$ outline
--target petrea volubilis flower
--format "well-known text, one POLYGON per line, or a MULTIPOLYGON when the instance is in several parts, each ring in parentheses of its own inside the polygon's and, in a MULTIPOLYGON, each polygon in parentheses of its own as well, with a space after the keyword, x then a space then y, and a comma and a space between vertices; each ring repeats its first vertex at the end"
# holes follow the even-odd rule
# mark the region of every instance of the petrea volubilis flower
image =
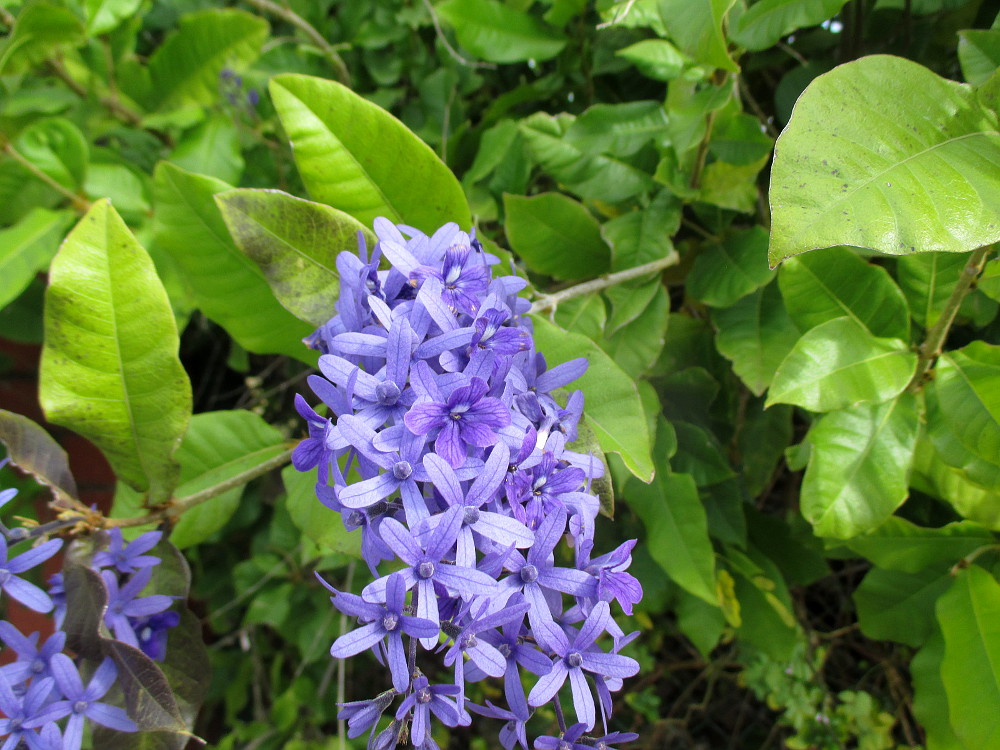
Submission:
POLYGON ((402 745, 433 750, 432 724, 467 725, 475 713, 505 721, 499 737, 504 748, 528 747, 527 722, 540 704, 571 696, 580 724, 538 739, 538 747, 574 747, 596 725, 599 704, 606 739, 623 742, 631 736, 607 733, 611 693, 639 669, 636 661, 618 652, 631 640, 613 620, 611 606, 630 612, 643 592, 628 572, 633 541, 605 554, 594 554, 594 527, 600 504, 589 485, 605 471, 600 457, 569 449, 584 413, 584 395, 577 390, 557 400, 552 391, 566 388, 587 369, 583 358, 550 367, 535 347, 522 278, 491 273, 498 262, 474 236, 449 223, 430 235, 380 218, 373 223, 378 242, 370 254, 359 233, 359 252, 339 255, 340 298, 329 302, 334 315, 305 341, 320 352, 320 373, 308 381, 315 396, 330 408, 322 417, 299 396, 295 403, 310 432, 294 455, 299 470, 318 468, 317 498, 350 529, 360 529, 362 557, 375 578, 357 595, 332 589, 334 606, 359 622, 335 641, 330 654, 343 659, 371 649, 387 668, 392 690, 342 706, 352 738, 369 731, 369 748, 385 750, 402 745), (503 679, 506 705, 475 706, 465 694, 468 682, 503 679), (451 666, 452 684, 432 684, 424 674, 440 679, 451 666), (380 720, 398 700, 388 725, 380 720))

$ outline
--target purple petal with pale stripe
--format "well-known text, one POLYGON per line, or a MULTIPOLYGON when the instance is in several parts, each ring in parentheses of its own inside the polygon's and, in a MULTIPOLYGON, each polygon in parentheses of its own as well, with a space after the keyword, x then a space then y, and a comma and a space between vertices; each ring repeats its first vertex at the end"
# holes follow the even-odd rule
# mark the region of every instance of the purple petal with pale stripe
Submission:
POLYGON ((574 705, 578 719, 585 724, 588 730, 592 729, 596 722, 596 709, 592 693, 587 683, 586 677, 580 668, 569 669, 569 677, 571 684, 574 705))
POLYGON ((490 576, 478 570, 441 563, 437 565, 436 580, 451 589, 463 593, 490 596, 497 590, 497 582, 490 576))
POLYGON ((528 704, 534 707, 541 706, 553 698, 565 682, 568 671, 562 659, 556 659, 553 664, 551 671, 547 674, 542 676, 529 693, 528 704))
POLYGON ((414 540, 410 532, 400 523, 392 518, 386 518, 380 526, 380 536, 399 558, 409 565, 416 565, 423 557, 423 552, 414 540))
POLYGON ((365 480, 347 486, 340 492, 338 499, 344 506, 353 509, 361 509, 369 507, 388 496, 398 488, 400 482, 390 471, 365 480))
POLYGON ((344 658, 355 655, 370 648, 383 639, 386 632, 380 621, 367 624, 357 629, 340 636, 331 646, 330 655, 336 658, 344 658))
POLYGON ((606 677, 617 678, 626 678, 634 676, 639 670, 639 664, 635 659, 617 654, 597 652, 583 652, 583 669, 606 677))

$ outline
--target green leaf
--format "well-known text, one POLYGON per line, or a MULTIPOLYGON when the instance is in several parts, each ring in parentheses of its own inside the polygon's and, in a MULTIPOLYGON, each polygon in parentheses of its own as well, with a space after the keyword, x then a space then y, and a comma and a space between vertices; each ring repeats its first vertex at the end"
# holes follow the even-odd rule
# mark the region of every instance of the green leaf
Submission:
POLYGON ((521 12, 495 0, 446 0, 434 6, 435 10, 442 19, 453 28, 461 46, 475 56, 483 60, 498 63, 513 63, 531 60, 540 61, 547 60, 559 54, 566 45, 567 37, 525 12, 521 12))
POLYGON ((568 300, 558 306, 553 317, 555 323, 565 330, 571 330, 599 343, 603 337, 607 319, 607 310, 601 295, 597 292, 568 300))
POLYGON ((727 43, 722 28, 723 20, 730 7, 734 4, 734 0, 661 0, 659 7, 662 20, 672 40, 686 53, 698 61, 729 71, 736 72, 740 68, 729 55, 727 43))
POLYGON ((1000 703, 1000 584, 987 572, 975 565, 958 573, 951 589, 939 599, 936 610, 944 640, 944 656, 941 662, 941 677, 948 699, 950 722, 955 733, 969 748, 988 748, 1000 745, 1000 716, 995 709, 1000 703))
MULTIPOLYGON (((252 469, 286 450, 286 444, 280 432, 266 423, 260 416, 248 411, 215 411, 192 416, 190 427, 177 453, 177 458, 181 465, 180 483, 174 494, 180 498, 187 497, 252 469)), ((171 540, 177 548, 182 549, 203 542, 224 526, 236 510, 243 490, 241 486, 187 510, 172 531, 171 540)))
POLYGON ((992 543, 994 537, 988 530, 977 524, 965 521, 953 523, 937 528, 920 527, 902 518, 893 516, 868 533, 850 540, 847 545, 850 549, 867 558, 880 568, 909 573, 932 569, 945 571, 977 548, 992 543))
POLYGON ((661 190, 645 209, 630 211, 607 221, 601 225, 601 234, 605 241, 612 249, 612 271, 619 271, 668 257, 678 257, 670 237, 679 229, 681 208, 680 202, 666 190, 661 190))
POLYGON ((370 226, 376 217, 383 216, 396 223, 404 223, 430 233, 451 220, 463 227, 471 226, 471 218, 463 190, 451 172, 432 150, 392 115, 338 83, 301 75, 285 74, 274 77, 270 84, 271 95, 283 127, 292 143, 295 160, 306 187, 314 200, 330 205, 353 216, 366 226, 370 226))
MULTIPOLYGON (((986 263, 980 276, 976 281, 976 288, 991 299, 1000 302, 1000 258, 995 258, 986 263)), ((965 263, 966 258, 961 256, 953 256, 949 255, 943 257, 954 257, 961 260, 961 264, 957 264, 955 275, 956 279, 965 263)))
POLYGON ((301 341, 313 328, 296 318, 278 303, 258 266, 237 248, 212 197, 232 189, 230 185, 215 179, 187 172, 171 164, 160 163, 155 170, 156 209, 153 226, 155 244, 169 253, 183 270, 186 279, 193 291, 196 304, 208 317, 222 325, 243 348, 256 353, 280 353, 299 358, 308 356, 301 341))
POLYGON ((150 58, 148 66, 158 111, 164 112, 184 104, 208 105, 220 100, 219 77, 224 69, 239 71, 257 59, 270 27, 266 21, 245 11, 233 9, 210 9, 181 15, 178 29, 159 46, 150 58))
POLYGON ((915 396, 904 393, 897 399, 876 405, 863 404, 824 415, 811 428, 808 437, 812 449, 801 490, 801 511, 819 536, 847 539, 879 527, 908 496, 908 478, 919 426, 915 396))
POLYGON ((751 549, 753 556, 749 556, 732 547, 725 549, 724 558, 732 574, 736 597, 740 606, 740 623, 737 629, 740 638, 765 652, 773 658, 782 661, 788 660, 795 645, 801 636, 793 614, 790 596, 779 569, 773 562, 756 550, 751 549))
POLYGON ((968 29, 959 32, 958 54, 963 76, 967 82, 975 86, 979 86, 986 82, 997 70, 1000 65, 1000 30, 968 29))
POLYGON ((85 137, 76 125, 64 118, 47 118, 34 122, 20 132, 14 142, 14 146, 21 155, 48 176, 71 191, 78 191, 83 185, 86 175, 89 158, 89 148, 85 137))
POLYGON ((658 279, 640 286, 616 285, 603 290, 603 296, 610 302, 611 312, 604 330, 605 335, 611 336, 622 328, 640 317, 657 294, 658 290, 662 285, 658 279))
POLYGON ((241 153, 239 132, 230 116, 216 115, 207 119, 184 137, 170 155, 170 161, 183 169, 216 178, 232 185, 238 184, 243 173, 245 163, 241 153))
POLYGON ((60 4, 45 2, 27 2, 16 18, 13 31, 4 39, 0 41, 0 72, 6 75, 25 72, 62 48, 75 45, 82 41, 84 36, 84 25, 74 12, 60 4))
POLYGON ((88 36, 95 37, 110 32, 125 20, 136 14, 142 4, 143 0, 85 0, 85 9, 87 20, 86 25, 88 36))
POLYGON ((770 155, 774 142, 763 130, 759 118, 745 113, 740 113, 735 116, 724 118, 713 129, 709 147, 710 152, 721 161, 734 165, 743 166, 754 164, 770 155))
POLYGON ((931 496, 936 497, 948 503, 963 517, 993 531, 1000 531, 1000 492, 988 490, 972 482, 959 470, 947 465, 941 458, 926 435, 918 443, 915 456, 911 486, 931 496))
POLYGON ((722 161, 715 161, 708 165, 702 174, 697 199, 722 208, 749 214, 756 211, 758 201, 757 176, 768 160, 767 155, 754 162, 743 165, 735 165, 722 161))
POLYGON ((850 407, 863 402, 881 403, 899 394, 908 384, 916 369, 917 357, 902 340, 874 337, 857 321, 848 317, 839 317, 818 325, 805 333, 778 367, 768 393, 767 404, 786 403, 821 412, 850 407))
POLYGON ((933 614, 935 602, 949 588, 952 578, 944 571, 932 569, 908 573, 899 571, 874 568, 867 573, 853 595, 857 609, 859 625, 866 636, 876 640, 892 640, 918 649, 937 628, 933 614))
POLYGON ((601 347, 621 368, 637 377, 644 375, 655 363, 664 345, 668 326, 670 303, 669 295, 663 284, 657 284, 655 294, 640 316, 613 334, 607 333, 599 343, 601 347))
POLYGON ((688 592, 709 604, 718 606, 718 599, 715 589, 715 556, 708 534, 707 521, 693 478, 685 474, 674 474, 661 469, 651 484, 646 485, 631 478, 627 484, 624 495, 629 505, 644 523, 649 551, 654 559, 669 577, 688 592))
POLYGON ((6 456, 15 465, 23 471, 31 474, 38 483, 48 486, 57 498, 78 499, 77 487, 69 466, 67 454, 46 431, 33 421, 24 416, 0 408, 0 441, 6 446, 7 452, 6 456))
POLYGON ((537 351, 544 353, 550 367, 574 358, 585 357, 590 363, 586 373, 569 387, 584 391, 586 420, 596 435, 604 451, 618 453, 631 473, 643 481, 651 481, 655 472, 650 455, 650 439, 639 393, 635 383, 606 353, 585 336, 560 329, 540 316, 532 316, 537 351))
MULTIPOLYGON (((907 299, 914 320, 926 329, 932 327, 939 319, 968 259, 965 255, 947 253, 923 253, 899 258, 896 266, 899 285, 907 299)), ((814 253, 803 257, 807 258, 820 253, 814 253)), ((980 288, 984 287, 980 278, 980 288)))
POLYGON ((962 349, 944 354, 936 364, 934 378, 926 389, 928 433, 937 452, 945 463, 959 470, 970 480, 994 492, 1000 489, 1000 348, 978 341, 962 349))
POLYGON ((744 13, 730 30, 730 36, 733 41, 749 50, 756 51, 763 50, 773 46, 785 36, 801 28, 815 26, 836 15, 848 0, 762 0, 753 5, 744 13))
POLYGON ((711 320, 717 330, 715 340, 718 352, 732 362, 733 370, 755 395, 760 396, 769 387, 778 367, 799 340, 799 333, 786 312, 776 284, 770 284, 744 297, 730 307, 711 310, 711 320))
POLYGON ((344 526, 341 515, 323 505, 316 496, 317 469, 302 473, 290 465, 283 469, 281 474, 287 495, 285 500, 288 511, 295 525, 320 547, 361 559, 361 530, 348 531, 344 526))
POLYGON ((634 101, 620 104, 596 104, 577 116, 566 133, 566 140, 584 153, 590 155, 605 153, 620 157, 626 157, 634 154, 651 140, 658 148, 667 145, 668 121, 663 103, 659 101, 634 101))
POLYGON ((178 357, 179 342, 170 304, 149 257, 107 201, 100 201, 92 207, 64 242, 51 267, 45 305, 45 339, 40 368, 40 399, 48 420, 79 432, 102 450, 118 477, 140 491, 148 490, 151 503, 166 501, 177 482, 178 466, 173 456, 188 426, 191 412, 191 385, 178 357))
POLYGON ((610 251, 602 238, 598 222, 581 203, 561 193, 543 193, 532 197, 504 194, 505 231, 512 250, 533 270, 561 280, 571 280, 597 276, 607 271, 610 263, 610 251))
POLYGON ((646 39, 619 50, 615 54, 624 58, 633 64, 644 75, 649 78, 660 81, 668 82, 680 76, 690 59, 675 46, 665 39, 646 39))
POLYGON ((792 419, 793 409, 785 405, 776 405, 764 411, 762 402, 758 399, 750 400, 746 413, 746 420, 738 434, 738 447, 742 465, 742 479, 751 498, 756 498, 770 485, 772 477, 785 450, 792 440, 792 419))
POLYGON ((777 141, 771 179, 772 234, 768 260, 774 265, 793 255, 834 245, 853 245, 895 255, 933 251, 965 252, 1000 240, 1000 137, 995 114, 981 107, 971 87, 946 80, 914 62, 878 54, 847 63, 814 80, 799 99, 790 122, 777 141))
MULTIPOLYGON (((726 621, 722 611, 717 604, 713 606, 701 599, 689 594, 681 588, 677 593, 674 608, 677 619, 677 627, 694 645, 706 661, 724 633, 726 621)), ((644 580, 643 585, 647 585, 644 580)))
POLYGON ((699 488, 721 482, 734 476, 734 472, 724 455, 722 447, 712 433, 696 425, 677 419, 672 419, 671 423, 676 433, 677 449, 670 463, 674 470, 691 476, 699 488))
POLYGON ((0 308, 5 307, 22 293, 38 273, 46 269, 55 253, 66 229, 72 220, 72 213, 67 211, 55 212, 37 206, 15 225, 0 231, 0 277, 4 280, 0 290, 0 308))
POLYGON ((654 186, 652 176, 626 162, 605 155, 589 156, 565 139, 565 133, 571 125, 572 118, 564 115, 555 117, 539 112, 521 121, 521 131, 536 162, 570 191, 584 198, 613 202, 627 199, 651 190, 654 186))
POLYGON ((276 190, 239 189, 219 194, 215 199, 228 228, 241 251, 258 265, 281 304, 296 316, 316 326, 326 323, 335 313, 334 307, 340 289, 336 258, 340 251, 357 249, 357 232, 362 231, 370 246, 374 247, 375 235, 349 215, 328 206, 303 200, 276 190))
POLYGON ((914 688, 913 712, 924 731, 928 750, 972 750, 956 737, 950 725, 948 699, 941 677, 941 664, 944 654, 944 641, 939 629, 935 629, 911 661, 910 670, 914 688))
POLYGON ((906 298, 884 268, 867 262, 848 248, 836 247, 822 250, 789 260, 783 264, 778 276, 779 284, 786 308, 793 321, 804 331, 837 317, 846 316, 863 326, 874 336, 909 340, 909 314, 906 298))
POLYGON ((709 244, 705 250, 697 256, 687 279, 687 289, 693 297, 713 307, 728 307, 767 284, 775 275, 767 265, 766 252, 768 237, 767 231, 758 225, 748 230, 738 232, 725 238, 722 242, 709 244))

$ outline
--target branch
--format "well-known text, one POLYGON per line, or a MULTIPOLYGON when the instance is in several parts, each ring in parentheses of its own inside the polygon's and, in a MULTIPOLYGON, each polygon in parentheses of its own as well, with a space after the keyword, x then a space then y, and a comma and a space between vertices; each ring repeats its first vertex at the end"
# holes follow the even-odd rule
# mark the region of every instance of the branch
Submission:
POLYGON ((2 150, 15 161, 48 186, 70 201, 74 209, 85 214, 91 207, 90 201, 85 197, 71 191, 41 170, 17 151, 10 141, 0 133, 0 140, 3 144, 2 150))
POLYGON ((952 292, 938 321, 928 330, 924 341, 918 348, 919 359, 917 369, 906 389, 914 393, 921 388, 931 367, 942 352, 945 341, 963 300, 982 270, 992 246, 987 246, 973 251, 952 292))
POLYGON ((290 9, 269 0, 246 0, 250 5, 264 12, 279 18, 296 27, 305 33, 314 44, 320 48, 333 67, 339 81, 345 85, 350 86, 350 74, 343 60, 334 48, 313 25, 290 9))
POLYGON ((269 460, 218 484, 189 496, 175 500, 169 505, 152 510, 143 516, 121 519, 104 518, 102 526, 106 528, 143 526, 178 517, 188 510, 209 500, 227 491, 241 486, 252 480, 288 463, 294 450, 294 446, 269 460))
POLYGON ((575 285, 549 295, 542 295, 533 304, 528 313, 535 314, 548 310, 555 310, 559 304, 567 300, 623 283, 627 281, 664 270, 669 267, 676 265, 679 261, 679 256, 675 252, 660 259, 645 264, 621 271, 604 275, 595 279, 575 285))

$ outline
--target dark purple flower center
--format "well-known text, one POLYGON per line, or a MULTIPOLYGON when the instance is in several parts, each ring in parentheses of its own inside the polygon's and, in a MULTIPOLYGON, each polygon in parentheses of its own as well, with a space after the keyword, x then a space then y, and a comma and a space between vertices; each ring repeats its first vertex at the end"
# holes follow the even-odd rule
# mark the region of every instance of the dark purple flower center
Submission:
POLYGON ((386 406, 395 405, 401 393, 399 387, 394 383, 390 381, 385 381, 378 384, 375 389, 376 398, 379 404, 386 406))
POLYGON ((559 740, 558 750, 573 750, 573 745, 563 739, 559 740))
POLYGON ((418 576, 423 579, 429 579, 433 577, 435 572, 435 566, 433 562, 429 561, 424 561, 418 565, 417 570, 418 576))
POLYGON ((433 694, 429 687, 423 687, 417 691, 416 696, 416 700, 418 703, 425 704, 430 703, 433 697, 433 694))
POLYGON ((583 657, 579 652, 573 651, 566 655, 565 660, 567 665, 571 668, 578 668, 582 666, 583 662, 583 657))
POLYGON ((73 703, 72 708, 74 713, 80 714, 85 713, 89 705, 88 701, 82 700, 78 700, 73 703))
POLYGON ((475 634, 471 634, 463 638, 462 645, 462 649, 469 649, 474 648, 478 645, 478 641, 475 634))
POLYGON ((538 571, 537 567, 531 564, 525 564, 520 571, 520 578, 525 583, 530 583, 535 582, 538 578, 538 571))
POLYGON ((110 608, 114 614, 122 614, 124 609, 124 603, 120 602, 115 602, 110 608))
POLYGON ((20 731, 25 717, 19 716, 20 717, 11 718, 9 721, 8 728, 11 735, 15 734, 20 731))
POLYGON ((392 471, 393 475, 397 480, 401 481, 405 480, 411 476, 413 472, 413 467, 408 461, 400 461, 393 464, 392 471))
POLYGON ((466 525, 472 525, 476 523, 480 520, 480 513, 478 509, 474 507, 466 507, 464 510, 464 516, 463 520, 466 525))
POLYGON ((502 643, 496 648, 505 658, 509 658, 512 653, 512 649, 509 643, 502 643))
POLYGON ((30 667, 30 671, 36 674, 41 674, 45 669, 45 662, 41 657, 36 657, 31 663, 30 667))
POLYGON ((361 526, 363 522, 365 517, 363 512, 355 510, 348 515, 348 525, 356 527, 361 526))
POLYGON ((385 630, 390 632, 396 629, 399 621, 399 615, 390 612, 385 614, 382 621, 382 625, 385 630))

